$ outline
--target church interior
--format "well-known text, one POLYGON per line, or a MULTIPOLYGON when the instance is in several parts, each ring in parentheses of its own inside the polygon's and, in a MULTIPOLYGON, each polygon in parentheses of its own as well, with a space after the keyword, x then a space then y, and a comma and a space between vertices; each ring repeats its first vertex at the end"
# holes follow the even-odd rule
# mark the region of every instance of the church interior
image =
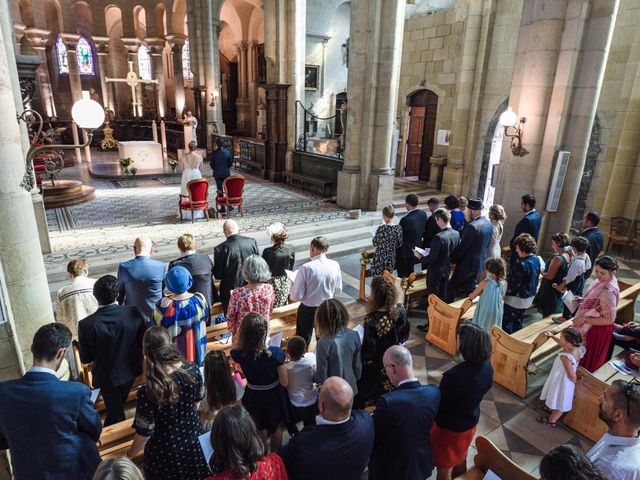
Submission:
MULTIPOLYGON (((384 207, 394 206, 397 220, 407 214, 406 196, 418 195, 418 208, 428 212, 427 200, 450 196, 480 199, 485 216, 493 204, 503 205, 506 216, 500 245, 508 261, 512 236, 522 215, 521 196, 534 194, 541 217, 537 253, 546 261, 552 254, 552 235, 561 231, 577 237, 586 213, 598 211, 604 240, 602 254, 616 257, 621 294, 616 324, 635 321, 640 283, 640 81, 640 1, 631 0, 0 0, 0 263, 0 381, 21 377, 32 365, 31 342, 38 328, 53 321, 58 290, 69 283, 67 264, 77 258, 88 260, 90 278, 116 274, 119 264, 134 257, 133 240, 144 235, 153 241, 153 258, 167 263, 180 255, 175 241, 185 232, 194 235, 200 252, 210 255, 224 241, 223 222, 230 218, 238 223, 241 234, 255 239, 260 250, 272 244, 267 227, 282 221, 296 252, 295 269, 310 260, 309 242, 320 234, 331 241, 327 256, 340 264, 343 287, 335 297, 347 307, 353 325, 362 324, 367 313, 373 236, 384 207), (242 207, 221 209, 209 157, 219 141, 232 154, 232 175, 243 176, 242 207), (201 158, 200 177, 210 180, 201 219, 183 205, 183 169, 192 149, 201 158)), ((608 429, 597 413, 602 392, 616 379, 632 379, 608 366, 578 375, 573 409, 554 429, 537 422, 540 394, 559 349, 544 337, 543 316, 532 306, 524 318, 530 337, 492 336, 494 384, 481 401, 479 423, 466 458, 471 469, 478 454, 477 437, 486 437, 501 454, 500 468, 518 473, 500 478, 540 478, 540 461, 553 447, 569 443, 587 453, 608 429)), ((474 314, 459 302, 429 315, 429 333, 417 330, 433 307, 427 300, 424 271, 410 280, 394 277, 412 327, 408 342, 417 379, 437 386, 445 372, 457 364, 455 328, 474 314)), ((125 454, 131 432, 98 446, 103 459, 125 454)), ((11 478, 11 453, 0 453, 0 479, 11 478)), ((67 379, 75 373, 68 365, 59 377, 67 379)), ((128 404, 127 417, 135 415, 135 400, 128 404)))

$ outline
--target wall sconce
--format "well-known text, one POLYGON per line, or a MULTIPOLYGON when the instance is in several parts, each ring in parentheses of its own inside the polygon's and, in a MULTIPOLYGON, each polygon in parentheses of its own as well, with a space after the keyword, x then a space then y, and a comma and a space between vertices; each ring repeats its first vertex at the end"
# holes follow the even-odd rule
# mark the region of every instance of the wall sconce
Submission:
POLYGON ((211 102, 209 106, 211 107, 215 107, 216 105, 216 101, 219 96, 219 92, 217 88, 214 88, 213 92, 211 94, 211 102))
POLYGON ((105 117, 104 109, 98 102, 91 100, 88 91, 83 91, 81 100, 74 103, 71 113, 74 122, 82 129, 87 131, 87 139, 83 144, 75 145, 37 144, 47 141, 47 136, 42 137, 43 123, 43 118, 38 112, 30 109, 17 116, 18 122, 23 121, 29 128, 37 123, 37 129, 26 156, 25 174, 21 185, 28 191, 34 188, 33 171, 33 160, 39 155, 49 152, 45 164, 45 169, 52 177, 61 171, 64 165, 60 150, 71 150, 89 146, 93 137, 93 131, 104 123, 105 117))
POLYGON ((522 117, 518 120, 517 114, 513 111, 511 107, 508 107, 508 110, 502 113, 499 119, 500 125, 504 127, 504 135, 511 138, 511 151, 514 156, 522 157, 530 153, 522 145, 523 127, 526 122, 526 117, 522 117), (513 129, 511 134, 509 132, 509 128, 513 129))

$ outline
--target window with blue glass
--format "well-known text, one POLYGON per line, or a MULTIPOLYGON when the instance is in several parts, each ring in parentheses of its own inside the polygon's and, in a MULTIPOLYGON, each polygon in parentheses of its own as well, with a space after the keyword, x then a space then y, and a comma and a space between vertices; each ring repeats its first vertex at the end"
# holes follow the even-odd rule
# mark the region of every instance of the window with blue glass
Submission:
POLYGON ((69 70, 67 58, 67 48, 59 35, 56 40, 56 53, 58 66, 58 70, 59 74, 68 74, 69 70))
POLYGON ((80 37, 77 44, 76 53, 78 65, 79 73, 82 75, 95 75, 93 52, 90 44, 84 37, 80 37))

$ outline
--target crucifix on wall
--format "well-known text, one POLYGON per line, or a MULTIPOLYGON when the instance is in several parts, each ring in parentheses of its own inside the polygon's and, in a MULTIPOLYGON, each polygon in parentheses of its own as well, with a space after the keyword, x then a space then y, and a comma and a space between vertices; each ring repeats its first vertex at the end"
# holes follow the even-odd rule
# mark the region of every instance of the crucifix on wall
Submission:
POLYGON ((136 93, 136 86, 139 84, 158 84, 158 79, 151 79, 147 80, 139 77, 134 70, 133 65, 133 61, 129 61, 129 70, 127 74, 126 78, 119 78, 121 79, 105 77, 106 82, 114 83, 118 82, 122 82, 126 83, 131 87, 132 101, 132 105, 133 117, 137 117, 137 108, 141 105, 138 101, 136 93))

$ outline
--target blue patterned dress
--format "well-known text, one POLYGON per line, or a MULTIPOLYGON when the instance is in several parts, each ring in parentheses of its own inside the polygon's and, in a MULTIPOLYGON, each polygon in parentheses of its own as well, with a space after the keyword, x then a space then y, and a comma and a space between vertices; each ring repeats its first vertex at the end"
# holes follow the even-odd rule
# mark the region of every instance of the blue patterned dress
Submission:
POLYGON ((488 331, 492 325, 502 327, 502 322, 504 306, 503 298, 506 291, 506 283, 503 281, 498 281, 491 277, 487 277, 487 283, 481 294, 473 316, 473 322, 479 325, 488 331))

